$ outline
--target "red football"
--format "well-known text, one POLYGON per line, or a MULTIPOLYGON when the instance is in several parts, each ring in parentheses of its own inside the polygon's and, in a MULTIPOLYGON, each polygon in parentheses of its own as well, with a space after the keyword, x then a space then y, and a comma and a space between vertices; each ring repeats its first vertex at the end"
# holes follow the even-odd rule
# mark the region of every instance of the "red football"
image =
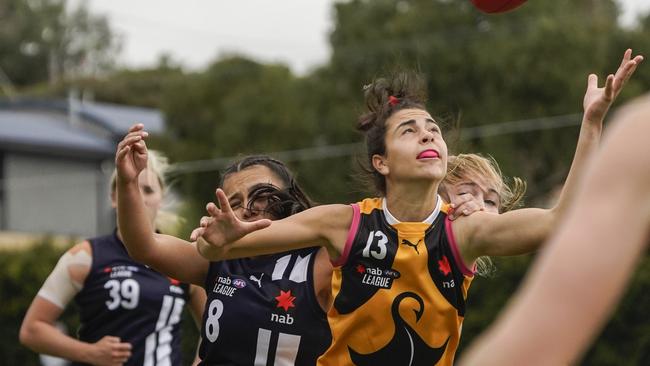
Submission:
POLYGON ((525 0, 471 0, 475 7, 484 12, 489 13, 500 13, 508 11, 513 9, 521 5, 527 1, 525 0))

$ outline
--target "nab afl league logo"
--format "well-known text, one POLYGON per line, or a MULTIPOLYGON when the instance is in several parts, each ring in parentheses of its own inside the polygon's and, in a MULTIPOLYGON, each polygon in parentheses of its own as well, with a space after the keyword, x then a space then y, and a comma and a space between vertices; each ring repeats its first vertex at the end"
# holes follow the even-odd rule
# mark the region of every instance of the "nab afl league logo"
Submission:
POLYGON ((246 283, 244 280, 240 279, 233 279, 232 283, 234 287, 235 287, 240 289, 246 287, 246 283))

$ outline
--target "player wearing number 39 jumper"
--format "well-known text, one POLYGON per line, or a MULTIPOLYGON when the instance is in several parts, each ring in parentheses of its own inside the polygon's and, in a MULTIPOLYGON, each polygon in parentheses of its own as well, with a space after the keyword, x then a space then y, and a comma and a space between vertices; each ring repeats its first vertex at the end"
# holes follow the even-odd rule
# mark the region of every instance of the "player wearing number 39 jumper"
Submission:
MULTIPOLYGON (((201 288, 179 282, 131 259, 121 240, 121 234, 118 229, 111 234, 90 239, 74 246, 63 255, 35 298, 26 315, 20 333, 20 341, 35 351, 71 360, 76 365, 86 364, 101 365, 181 365, 180 321, 184 305, 189 302, 191 311, 198 324, 205 302, 205 293, 201 288), (73 298, 80 310, 80 326, 77 339, 64 335, 53 324, 73 298)), ((162 177, 165 161, 161 156, 151 154, 149 168, 138 176, 138 186, 147 208, 147 216, 152 225, 164 215, 157 215, 162 200, 164 183, 162 177)), ((115 179, 114 174, 111 197, 114 207, 116 202, 115 179)))

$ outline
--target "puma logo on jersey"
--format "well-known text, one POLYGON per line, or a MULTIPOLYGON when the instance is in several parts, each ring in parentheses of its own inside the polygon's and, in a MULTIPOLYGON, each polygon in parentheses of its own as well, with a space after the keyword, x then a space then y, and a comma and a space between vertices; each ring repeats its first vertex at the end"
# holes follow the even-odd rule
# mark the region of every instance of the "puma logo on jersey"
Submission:
POLYGON ((262 288, 261 281, 263 277, 264 273, 262 273, 259 279, 254 276, 255 275, 250 275, 249 278, 252 281, 256 282, 258 284, 258 288, 262 288))
POLYGON ((406 239, 402 239, 401 245, 406 245, 414 248, 417 254, 419 255, 418 244, 423 240, 421 239, 420 239, 414 244, 410 242, 410 241, 406 239))

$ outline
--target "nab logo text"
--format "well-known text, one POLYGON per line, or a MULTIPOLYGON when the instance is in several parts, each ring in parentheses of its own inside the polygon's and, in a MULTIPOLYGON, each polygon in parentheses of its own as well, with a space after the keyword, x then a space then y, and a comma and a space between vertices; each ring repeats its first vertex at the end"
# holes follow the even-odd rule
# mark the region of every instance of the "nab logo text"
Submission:
POLYGON ((281 324, 285 324, 290 325, 294 323, 294 318, 292 318, 290 314, 282 315, 277 314, 273 313, 272 315, 271 313, 271 321, 276 322, 281 324))

